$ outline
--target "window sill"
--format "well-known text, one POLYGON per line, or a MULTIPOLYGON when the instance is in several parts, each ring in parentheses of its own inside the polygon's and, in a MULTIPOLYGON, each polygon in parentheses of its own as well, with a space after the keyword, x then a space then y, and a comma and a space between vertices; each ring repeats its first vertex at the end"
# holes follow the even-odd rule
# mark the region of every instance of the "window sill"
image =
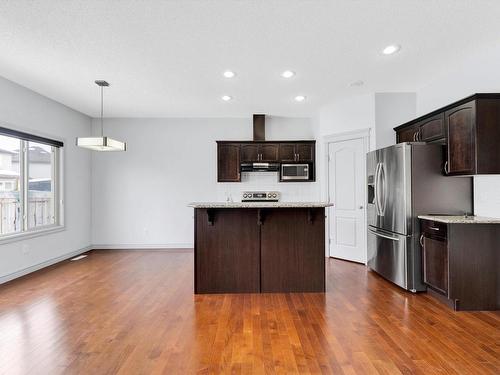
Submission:
POLYGON ((5 235, 0 237, 0 245, 13 242, 24 240, 41 236, 54 233, 60 232, 65 230, 65 225, 52 225, 41 229, 24 232, 17 233, 5 235))

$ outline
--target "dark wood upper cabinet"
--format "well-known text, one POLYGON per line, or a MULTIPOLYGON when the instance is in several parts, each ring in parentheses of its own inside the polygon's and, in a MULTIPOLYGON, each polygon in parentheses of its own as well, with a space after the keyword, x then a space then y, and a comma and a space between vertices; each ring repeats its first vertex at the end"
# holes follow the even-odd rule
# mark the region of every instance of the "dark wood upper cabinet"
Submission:
POLYGON ((315 150, 315 146, 314 143, 299 143, 296 145, 297 161, 304 162, 310 162, 314 161, 315 150))
POLYGON ((241 156, 241 162, 257 162, 259 158, 259 148, 258 144, 250 143, 246 144, 241 144, 240 148, 241 156))
POLYGON ((315 156, 315 142, 301 142, 297 143, 281 143, 279 150, 279 158, 281 162, 314 162, 315 156))
POLYGON ((296 159, 296 154, 295 147, 296 145, 292 143, 281 143, 279 146, 279 157, 280 161, 285 162, 294 162, 296 159))
POLYGON ((445 138, 444 113, 441 113, 437 115, 427 118, 412 125, 399 129, 396 133, 397 143, 406 142, 430 142, 440 140, 444 140, 445 138))
POLYGON ((417 124, 418 128, 419 128, 417 138, 418 141, 427 142, 435 141, 436 140, 445 139, 445 127, 444 114, 443 113, 436 115, 422 121, 417 124))
POLYGON ((260 161, 265 162, 277 162, 279 159, 279 144, 271 143, 262 143, 264 144, 259 144, 259 147, 260 161))
POLYGON ((499 150, 500 142, 500 94, 476 94, 447 106, 395 128, 397 142, 406 142, 419 141, 445 144, 447 152, 443 161, 446 174, 455 175, 500 174, 500 154, 499 150))
POLYGON ((279 145, 272 143, 241 143, 241 162, 277 162, 279 154, 279 145))
POLYGON ((240 171, 240 144, 236 143, 217 143, 217 182, 241 182, 240 171))
POLYGON ((475 100, 445 112, 446 131, 448 135, 447 146, 447 158, 445 166, 445 170, 447 174, 473 174, 476 172, 475 163, 476 158, 475 153, 476 146, 475 127, 476 120, 475 115, 475 100))
POLYGON ((418 125, 414 125, 414 126, 405 127, 399 130, 397 130, 396 135, 397 139, 397 143, 409 142, 413 142, 416 141, 416 137, 418 133, 419 129, 418 125))

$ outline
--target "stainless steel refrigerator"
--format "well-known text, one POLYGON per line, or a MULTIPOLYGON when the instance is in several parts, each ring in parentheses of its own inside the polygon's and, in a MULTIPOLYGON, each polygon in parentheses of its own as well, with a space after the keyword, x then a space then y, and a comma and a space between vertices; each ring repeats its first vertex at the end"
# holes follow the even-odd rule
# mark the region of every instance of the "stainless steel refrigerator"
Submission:
POLYGON ((459 215, 472 212, 472 177, 452 177, 443 175, 443 164, 444 146, 419 143, 402 143, 367 153, 367 189, 368 267, 399 286, 413 292, 426 290, 423 280, 421 247, 419 242, 420 230, 418 215, 427 214, 450 214, 459 215))

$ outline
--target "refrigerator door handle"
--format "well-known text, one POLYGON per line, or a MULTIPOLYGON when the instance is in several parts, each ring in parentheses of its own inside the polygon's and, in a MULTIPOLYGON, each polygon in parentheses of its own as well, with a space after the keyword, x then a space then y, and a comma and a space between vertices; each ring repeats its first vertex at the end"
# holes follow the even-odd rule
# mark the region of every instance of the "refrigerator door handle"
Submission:
POLYGON ((383 164, 379 162, 377 165, 375 177, 375 199, 377 211, 377 215, 379 216, 383 216, 382 206, 381 203, 381 198, 382 184, 381 177, 380 179, 383 164))
POLYGON ((386 195, 387 191, 386 186, 386 176, 385 167, 384 163, 380 163, 380 168, 379 173, 381 177, 380 179, 382 188, 380 190, 381 194, 380 195, 380 204, 379 202, 380 208, 381 216, 384 216, 385 212, 386 203, 386 195))
POLYGON ((379 216, 378 197, 378 175, 380 163, 377 163, 375 170, 374 177, 374 200, 376 215, 379 216))
POLYGON ((379 237, 380 237, 391 240, 395 241, 399 241, 399 238, 386 234, 380 232, 372 229, 370 228, 368 228, 369 231, 375 235, 379 237))

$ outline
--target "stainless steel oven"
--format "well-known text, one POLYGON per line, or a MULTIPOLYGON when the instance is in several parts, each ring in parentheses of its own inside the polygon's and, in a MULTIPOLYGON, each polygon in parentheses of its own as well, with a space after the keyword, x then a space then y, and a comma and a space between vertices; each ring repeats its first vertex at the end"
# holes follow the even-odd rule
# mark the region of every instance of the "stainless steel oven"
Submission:
POLYGON ((291 181, 296 180, 298 181, 309 180, 309 164, 281 164, 280 179, 286 181, 291 181))

